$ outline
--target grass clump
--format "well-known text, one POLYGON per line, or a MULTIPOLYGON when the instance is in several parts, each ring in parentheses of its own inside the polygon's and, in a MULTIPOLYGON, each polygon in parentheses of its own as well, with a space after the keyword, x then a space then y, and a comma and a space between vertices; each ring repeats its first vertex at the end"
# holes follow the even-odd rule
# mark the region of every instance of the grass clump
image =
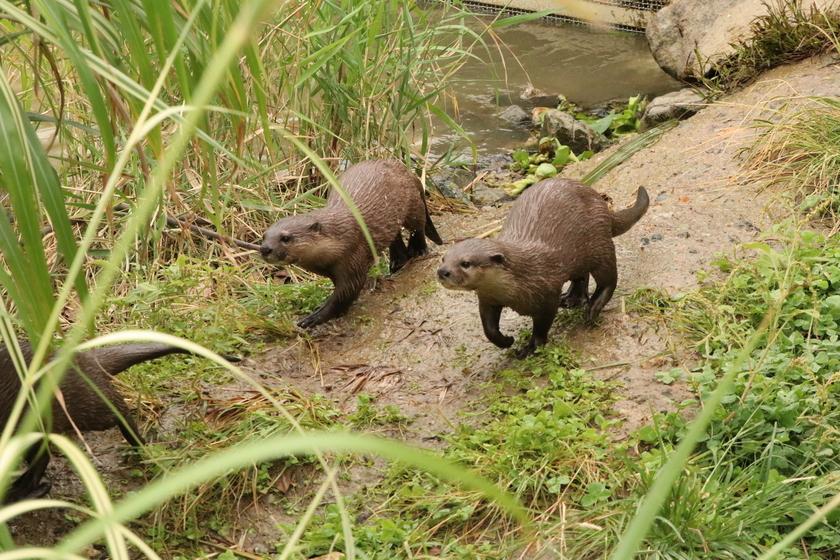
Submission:
MULTIPOLYGON (((446 445, 441 458, 465 466, 510 492, 538 516, 550 519, 566 507, 585 510, 607 502, 611 496, 623 494, 624 479, 613 469, 626 447, 611 440, 610 431, 617 421, 608 417, 614 399, 611 385, 578 368, 566 348, 552 345, 519 366, 499 373, 499 381, 492 386, 486 408, 471 410, 453 433, 443 437, 446 445)), ((358 508, 367 522, 358 530, 362 536, 357 545, 371 558, 410 558, 422 555, 438 558, 508 558, 521 543, 517 529, 498 508, 475 493, 459 490, 429 475, 402 466, 391 470, 370 496, 359 498, 358 508), (372 509, 368 505, 374 498, 382 504, 372 509)), ((328 509, 307 536, 303 558, 343 549, 343 544, 335 536, 339 527, 337 513, 328 509)))
MULTIPOLYGON (((102 331, 117 328, 152 328, 198 342, 220 354, 247 355, 260 348, 266 339, 294 334, 294 320, 319 305, 329 288, 325 282, 285 284, 259 277, 243 277, 240 267, 225 261, 210 261, 181 255, 168 264, 128 272, 131 277, 103 304, 108 313, 100 318, 102 331)), ((137 403, 135 407, 148 432, 158 432, 143 452, 147 467, 140 477, 159 478, 221 449, 251 440, 294 433, 295 425, 265 396, 210 361, 188 356, 180 356, 161 361, 141 364, 122 374, 116 381, 127 387, 127 393, 137 403), (178 410, 174 418, 168 410, 178 410)), ((189 494, 173 498, 141 522, 157 551, 196 551, 209 533, 222 533, 237 525, 236 517, 250 503, 271 494, 277 496, 311 459, 290 457, 276 462, 257 464, 205 482, 189 494)), ((323 397, 303 395, 289 388, 268 385, 262 376, 256 379, 303 429, 330 429, 341 422, 336 408, 323 397)))
MULTIPOLYGON (((285 409, 286 414, 277 409, 274 403, 263 395, 240 384, 214 390, 210 395, 200 394, 200 406, 193 407, 191 413, 179 420, 179 427, 170 441, 149 445, 145 451, 148 462, 157 476, 185 467, 217 451, 243 442, 296 433, 297 425, 306 430, 330 429, 339 425, 339 412, 323 397, 309 397, 287 388, 267 388, 271 397, 285 409), (293 424, 286 415, 294 419, 293 424)), ((316 461, 310 456, 290 456, 277 461, 260 463, 202 483, 190 492, 166 502, 147 521, 147 532, 157 550, 197 551, 204 547, 200 543, 213 533, 223 535, 237 525, 237 516, 247 510, 248 506, 269 495, 276 504, 297 478, 307 478, 308 468, 316 461)))
POLYGON ((735 52, 712 66, 703 81, 712 90, 727 92, 743 87, 751 83, 763 72, 780 65, 804 59, 834 49, 840 50, 840 9, 822 11, 815 6, 805 9, 801 0, 777 0, 773 3, 766 3, 767 13, 751 22, 748 38, 734 44, 735 52))
POLYGON ((769 186, 778 186, 796 197, 801 211, 814 216, 831 216, 836 224, 840 210, 840 101, 836 98, 819 97, 808 100, 806 104, 797 108, 785 107, 779 110, 777 120, 758 122, 757 127, 761 134, 757 140, 746 152, 747 179, 769 186))
MULTIPOLYGON (((740 259, 720 259, 716 265, 725 276, 708 281, 699 289, 662 305, 657 294, 639 298, 694 340, 703 358, 688 378, 693 389, 703 400, 716 388, 720 375, 737 367, 737 355, 768 314, 775 309, 774 320, 743 368, 738 369, 733 390, 723 401, 645 541, 650 558, 756 558, 811 515, 813 511, 840 490, 840 433, 840 393, 837 389, 837 374, 840 364, 840 241, 817 233, 780 228, 773 233, 779 245, 753 244, 757 256, 740 259)), ((675 445, 684 437, 688 421, 684 411, 662 415, 636 434, 643 450, 638 473, 640 482, 626 507, 633 508, 675 445)), ((831 558, 840 545, 840 515, 833 513, 783 558, 831 558)), ((601 550, 585 542, 582 550, 601 550)))

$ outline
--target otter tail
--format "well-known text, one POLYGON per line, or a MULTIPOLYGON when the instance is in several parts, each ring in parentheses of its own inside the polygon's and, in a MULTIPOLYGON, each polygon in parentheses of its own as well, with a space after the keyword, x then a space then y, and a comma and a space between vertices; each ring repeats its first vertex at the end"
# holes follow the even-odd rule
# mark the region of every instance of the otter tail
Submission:
POLYGON ((436 229, 431 219, 427 205, 424 198, 424 205, 426 216, 425 229, 424 233, 428 238, 438 245, 442 245, 443 241, 436 229))
MULTIPOLYGON (((91 366, 99 368, 111 376, 116 375, 137 364, 175 353, 188 354, 193 354, 185 349, 167 344, 153 343, 139 343, 135 344, 126 344, 95 348, 83 353, 80 359, 91 366)), ((229 355, 222 355, 227 361, 234 362, 242 361, 240 357, 229 355)))
POLYGON ((183 349, 169 344, 151 343, 138 343, 136 344, 125 344, 95 348, 84 353, 80 358, 91 365, 100 369, 110 375, 116 375, 137 364, 175 353, 191 353, 183 349))
POLYGON ((637 192, 637 196, 636 201, 633 206, 613 213, 612 216, 612 237, 618 236, 628 231, 645 213, 649 206, 649 197, 647 191, 641 186, 637 192))

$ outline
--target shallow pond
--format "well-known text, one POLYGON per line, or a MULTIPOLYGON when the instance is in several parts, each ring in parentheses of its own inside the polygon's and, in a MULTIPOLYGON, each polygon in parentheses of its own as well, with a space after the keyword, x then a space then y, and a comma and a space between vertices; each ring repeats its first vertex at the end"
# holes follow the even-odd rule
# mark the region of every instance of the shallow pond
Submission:
MULTIPOLYGON (((530 113, 530 107, 520 101, 519 94, 529 85, 550 94, 561 94, 571 101, 584 107, 591 107, 612 100, 643 94, 653 96, 679 89, 679 84, 660 69, 650 53, 644 35, 636 33, 597 30, 579 25, 533 22, 498 30, 499 48, 488 39, 489 51, 482 49, 475 51, 483 60, 470 59, 458 74, 453 83, 454 103, 451 99, 446 106, 470 136, 480 153, 491 153, 519 146, 528 138, 527 130, 504 121, 496 115, 509 104, 519 104, 530 113)), ((435 138, 432 151, 439 153, 445 150, 457 136, 447 133, 435 138)), ((492 21, 483 18, 472 25, 479 31, 482 23, 492 21)), ((459 152, 468 145, 462 140, 456 143, 459 152)))

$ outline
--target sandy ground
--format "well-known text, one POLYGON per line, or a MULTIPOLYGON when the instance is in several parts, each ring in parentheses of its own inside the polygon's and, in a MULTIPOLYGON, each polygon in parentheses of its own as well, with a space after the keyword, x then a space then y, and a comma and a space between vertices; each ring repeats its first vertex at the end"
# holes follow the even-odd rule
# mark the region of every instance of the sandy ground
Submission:
MULTIPOLYGON (((690 395, 685 387, 661 384, 654 379, 655 372, 692 362, 692 352, 679 344, 666 327, 625 311, 625 297, 644 286, 674 294, 696 285, 695 272, 706 267, 715 256, 753 238, 770 223, 765 209, 772 197, 740 182, 739 151, 754 134, 749 125, 755 118, 767 117, 782 97, 837 94, 840 89, 840 72, 835 60, 822 57, 769 71, 761 81, 707 108, 665 134, 657 144, 630 159, 594 186, 609 194, 618 208, 631 204, 637 187, 644 186, 653 198, 649 212, 631 231, 616 239, 619 269, 619 287, 596 327, 588 328, 558 319, 551 334, 553 340, 567 340, 592 374, 621 381, 621 396, 614 413, 625 420, 624 428, 614 435, 619 438, 647 422, 655 411, 668 409, 690 395)), ((484 403, 481 386, 514 359, 488 342, 482 333, 474 294, 448 291, 436 284, 434 273, 446 244, 392 277, 381 280, 373 291, 366 291, 347 316, 316 329, 308 342, 283 343, 245 361, 246 368, 309 393, 323 393, 349 412, 355 406, 356 392, 373 395, 378 405, 394 404, 413 421, 400 433, 387 433, 418 445, 434 448, 442 434, 461 421, 459 411, 480 411, 484 403)), ((509 203, 481 207, 468 214, 443 214, 432 217, 446 241, 491 230, 504 217, 509 203)), ((120 456, 123 445, 117 431, 91 437, 97 463, 110 483, 124 488, 133 462, 120 456)), ((68 526, 61 514, 45 513, 11 524, 21 542, 49 543, 68 526)), ((82 488, 62 462, 56 459, 48 471, 54 483, 53 497, 77 497, 82 488)), ((502 317, 502 330, 513 334, 530 325, 528 321, 507 310, 502 317)), ((581 176, 607 153, 565 171, 568 177, 581 176)), ((263 511, 263 520, 274 519, 270 512, 263 511)))

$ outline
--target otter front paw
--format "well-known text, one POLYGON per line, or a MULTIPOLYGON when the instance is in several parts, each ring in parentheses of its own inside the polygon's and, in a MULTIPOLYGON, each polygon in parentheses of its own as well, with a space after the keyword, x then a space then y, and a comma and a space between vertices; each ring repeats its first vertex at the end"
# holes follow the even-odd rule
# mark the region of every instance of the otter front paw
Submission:
POLYGON ((313 327, 324 322, 325 320, 322 316, 322 314, 317 311, 305 317, 297 322, 298 327, 305 329, 308 329, 313 327))
POLYGON ((500 333, 495 333, 497 334, 493 336, 488 338, 493 344, 501 348, 508 348, 512 346, 515 340, 514 337, 504 335, 500 333))
POLYGON ((38 499, 48 494, 51 488, 51 482, 43 480, 30 488, 22 489, 12 487, 5 498, 2 503, 6 505, 29 499, 38 499))
POLYGON ((514 355, 516 359, 523 359, 529 356, 535 352, 536 348, 532 343, 529 343, 517 350, 514 355))

